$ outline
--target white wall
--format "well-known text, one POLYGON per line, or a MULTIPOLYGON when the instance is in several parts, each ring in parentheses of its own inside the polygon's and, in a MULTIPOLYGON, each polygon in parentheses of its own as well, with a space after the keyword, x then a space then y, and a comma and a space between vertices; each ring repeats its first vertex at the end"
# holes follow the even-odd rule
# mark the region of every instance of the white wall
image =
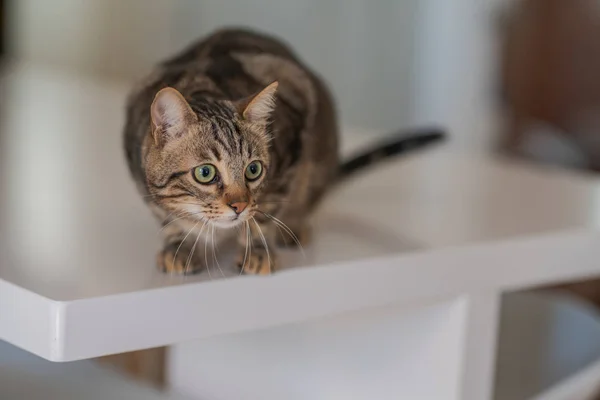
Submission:
POLYGON ((301 56, 331 83, 346 121, 350 123, 382 129, 392 129, 407 125, 412 108, 411 84, 414 47, 414 25, 417 0, 373 3, 363 0, 305 0, 300 2, 288 0, 234 0, 225 2, 218 0, 197 1, 193 0, 108 0, 96 1, 74 0, 20 0, 13 5, 14 50, 20 57, 63 67, 130 79, 140 76, 156 61, 176 52, 191 41, 223 25, 246 25, 277 34, 292 44, 301 56))
POLYGON ((458 148, 466 150, 485 150, 491 148, 500 130, 502 121, 499 108, 499 31, 498 19, 500 11, 511 4, 515 0, 420 0, 417 12, 419 21, 416 25, 416 47, 414 91, 415 97, 414 103, 413 124, 417 125, 429 122, 441 123, 452 133, 453 145, 458 148))
POLYGON ((11 17, 14 52, 22 58, 73 69, 131 80, 143 75, 153 63, 176 52, 194 39, 224 25, 246 25, 277 34, 290 43, 304 59, 326 78, 334 90, 345 123, 383 131, 436 122, 450 129, 454 146, 468 150, 489 148, 498 129, 499 119, 495 102, 497 50, 494 21, 497 9, 512 0, 406 0, 390 2, 369 2, 365 0, 228 0, 125 0, 21 0, 13 3, 11 17))

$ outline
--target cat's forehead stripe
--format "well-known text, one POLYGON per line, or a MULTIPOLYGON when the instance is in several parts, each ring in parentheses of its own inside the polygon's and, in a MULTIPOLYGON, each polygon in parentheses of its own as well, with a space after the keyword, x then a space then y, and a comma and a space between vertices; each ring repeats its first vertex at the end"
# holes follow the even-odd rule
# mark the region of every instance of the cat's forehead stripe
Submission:
POLYGON ((237 148, 237 142, 236 137, 242 136, 232 120, 228 119, 221 118, 217 118, 218 124, 220 128, 219 133, 224 136, 227 141, 229 146, 229 150, 232 154, 235 153, 239 153, 239 150, 237 148))
POLYGON ((214 159, 218 160, 216 161, 221 161, 222 159, 221 154, 219 150, 216 146, 212 145, 211 144, 210 151, 214 159))
POLYGON ((230 152, 230 150, 223 139, 222 135, 220 134, 220 130, 215 122, 211 121, 211 125, 213 137, 216 143, 217 143, 221 146, 227 151, 225 152, 230 152))
POLYGON ((191 106, 201 120, 206 120, 210 121, 213 137, 228 153, 241 153, 241 149, 239 144, 241 139, 241 134, 235 123, 235 116, 233 111, 224 105, 213 102, 202 101, 191 106))

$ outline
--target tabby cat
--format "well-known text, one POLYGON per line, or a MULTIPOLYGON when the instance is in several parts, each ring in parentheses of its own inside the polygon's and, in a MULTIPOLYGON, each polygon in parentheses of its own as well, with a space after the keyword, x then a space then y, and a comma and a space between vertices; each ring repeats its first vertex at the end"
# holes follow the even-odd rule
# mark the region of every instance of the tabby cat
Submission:
POLYGON ((287 46, 275 39, 255 32, 231 29, 219 31, 192 46, 177 56, 159 65, 153 73, 133 91, 128 100, 126 125, 124 133, 126 153, 130 170, 150 208, 163 225, 164 246, 158 257, 159 269, 169 273, 192 274, 206 268, 205 246, 199 246, 198 239, 216 228, 238 228, 240 248, 237 264, 246 274, 269 274, 277 268, 276 239, 282 245, 304 244, 309 238, 308 216, 334 181, 368 164, 376 158, 384 157, 440 139, 443 135, 436 131, 412 135, 373 149, 343 164, 339 162, 336 112, 329 92, 321 80, 294 55, 287 46), (288 234, 286 239, 276 234, 278 226, 288 234))

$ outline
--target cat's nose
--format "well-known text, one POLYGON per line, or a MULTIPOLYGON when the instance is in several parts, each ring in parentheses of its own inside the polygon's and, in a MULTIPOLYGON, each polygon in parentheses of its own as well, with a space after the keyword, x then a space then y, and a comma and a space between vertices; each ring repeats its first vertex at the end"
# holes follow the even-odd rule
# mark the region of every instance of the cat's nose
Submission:
POLYGON ((243 201, 239 201, 237 202, 233 202, 228 204, 228 206, 234 210, 236 214, 240 214, 244 211, 248 204, 248 203, 243 201))

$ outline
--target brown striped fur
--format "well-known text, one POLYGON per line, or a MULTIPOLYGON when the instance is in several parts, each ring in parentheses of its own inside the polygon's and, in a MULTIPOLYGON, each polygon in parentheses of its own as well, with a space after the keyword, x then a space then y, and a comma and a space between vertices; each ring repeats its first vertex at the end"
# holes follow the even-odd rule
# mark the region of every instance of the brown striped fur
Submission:
POLYGON ((274 242, 277 228, 269 216, 282 220, 301 239, 308 237, 307 217, 338 172, 337 128, 336 115, 331 97, 324 84, 282 43, 265 35, 243 30, 222 30, 195 44, 179 55, 163 63, 133 91, 128 101, 125 146, 130 170, 149 206, 164 226, 165 245, 158 258, 159 267, 167 272, 192 273, 205 269, 204 242, 197 239, 212 231, 212 226, 225 227, 241 226, 239 266, 245 273, 270 274, 277 265, 274 242), (214 165, 219 174, 212 184, 200 184, 194 178, 194 168, 205 164, 214 165), (261 161, 264 167, 263 175, 255 181, 249 181, 243 174, 252 161, 261 161), (239 217, 231 206, 235 204, 249 204, 239 217), (253 252, 247 252, 248 232, 253 252), (271 99, 275 105, 269 113, 271 99))
POLYGON ((160 65, 134 89, 128 100, 124 137, 127 159, 132 174, 150 209, 163 224, 164 246, 158 257, 158 265, 163 271, 184 274, 197 272, 207 267, 206 245, 201 245, 216 227, 241 227, 239 237, 240 249, 238 265, 244 273, 269 274, 276 268, 275 237, 282 245, 301 244, 311 237, 307 219, 329 186, 334 182, 381 160, 438 142, 445 135, 437 129, 398 135, 371 148, 340 164, 337 145, 338 135, 336 112, 329 92, 321 80, 296 57, 287 46, 274 38, 250 31, 229 29, 216 32, 160 65), (209 184, 201 184, 194 177, 194 169, 207 164, 214 166, 218 173, 209 184), (256 181, 245 178, 245 170, 254 162, 263 163, 263 173, 256 181), (283 223, 288 238, 275 234, 283 223))

